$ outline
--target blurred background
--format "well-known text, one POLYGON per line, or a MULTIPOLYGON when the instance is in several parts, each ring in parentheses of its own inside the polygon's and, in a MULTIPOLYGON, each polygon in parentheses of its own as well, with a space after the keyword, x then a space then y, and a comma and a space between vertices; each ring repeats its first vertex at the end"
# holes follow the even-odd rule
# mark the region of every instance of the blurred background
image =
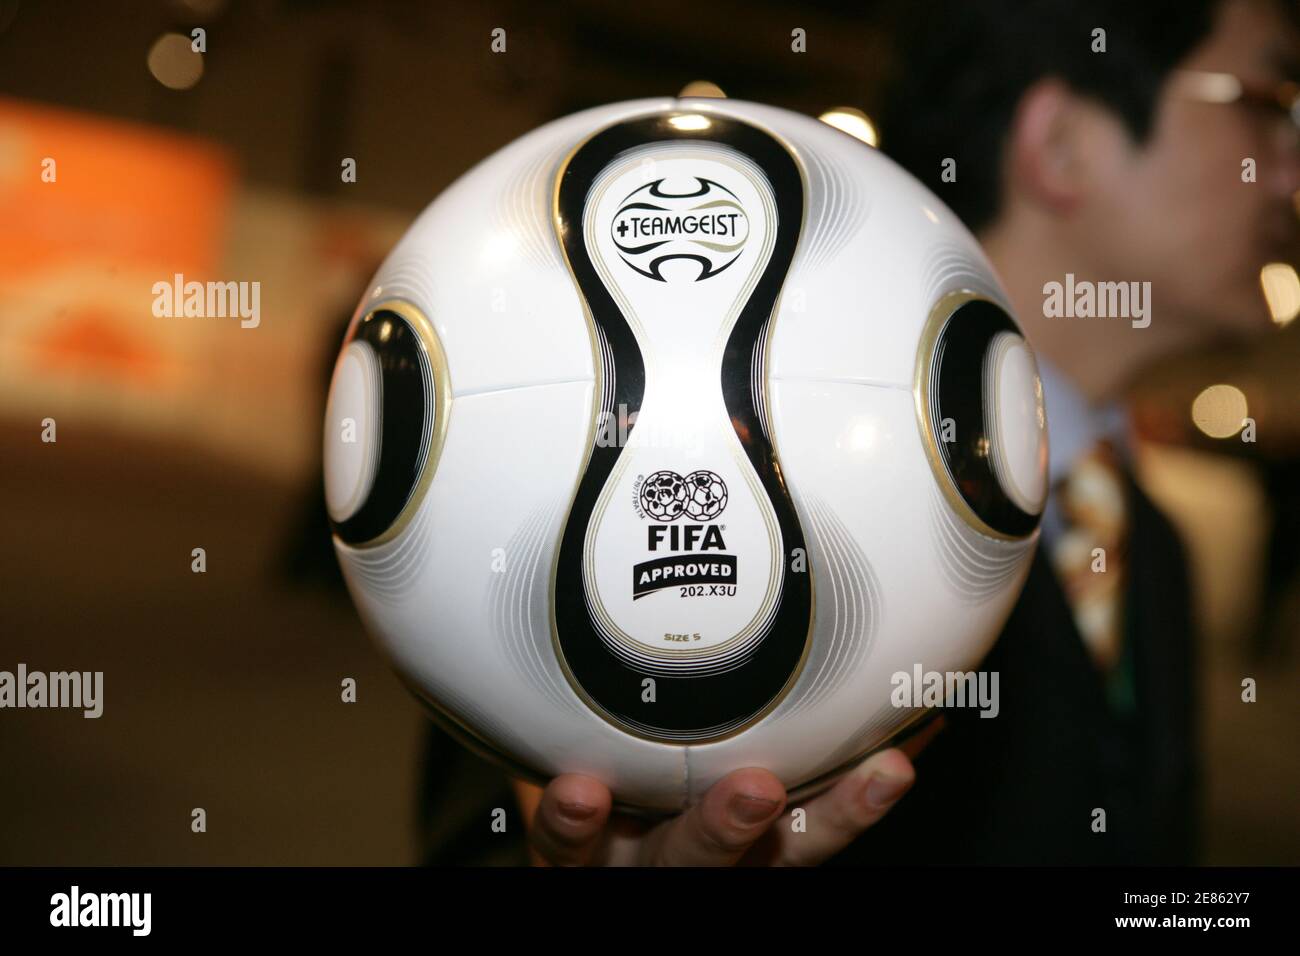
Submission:
MULTIPOLYGON (((731 95, 817 114, 838 106, 871 110, 891 57, 867 10, 830 2, 778 3, 480 3, 454 8, 422 3, 285 0, 140 0, 131 4, 0 2, 0 668, 104 670, 106 716, 85 721, 77 711, 3 711, 0 726, 0 864, 402 864, 422 860, 440 825, 421 812, 418 786, 425 717, 372 650, 340 584, 319 499, 319 448, 325 386, 346 317, 384 254, 422 207, 475 162, 543 122, 599 102, 675 93, 691 80, 711 79, 731 95), (231 318, 155 318, 153 283, 173 277, 261 282, 261 325, 247 329, 231 318), (792 28, 807 30, 808 53, 789 54, 792 28), (207 809, 208 833, 190 833, 191 808, 207 809), (340 681, 357 679, 358 703, 340 704, 340 681), (193 548, 206 549, 207 573, 191 573, 193 548), (491 52, 491 31, 506 29, 507 53, 491 52), (45 418, 56 420, 57 443, 41 442, 45 418), (44 159, 56 159, 56 184, 42 181, 44 159), (346 158, 356 160, 355 183, 340 176, 346 158), (205 53, 192 50, 193 29, 204 29, 205 53)), ((1251 350, 1182 356, 1149 376, 1131 401, 1142 433, 1141 480, 1182 532, 1191 552, 1204 634, 1205 863, 1294 863, 1300 860, 1300 750, 1294 743, 1300 720, 1300 402, 1300 285, 1290 264, 1261 264, 1261 285, 1279 330, 1251 350), (1269 708, 1240 705, 1242 678, 1254 677, 1269 708), (1239 440, 1244 416, 1257 420, 1257 441, 1239 440)), ((889 129, 870 132, 888 152, 889 129)))

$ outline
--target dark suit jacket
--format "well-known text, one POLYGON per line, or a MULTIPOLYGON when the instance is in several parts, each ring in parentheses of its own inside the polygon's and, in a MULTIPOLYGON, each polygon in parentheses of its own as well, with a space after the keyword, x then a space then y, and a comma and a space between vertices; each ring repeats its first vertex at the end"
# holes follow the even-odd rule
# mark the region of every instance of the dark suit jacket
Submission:
MULTIPOLYGON (((1131 654, 1135 707, 1126 715, 1116 713, 1078 635, 1063 592, 1043 552, 1035 557, 1023 594, 983 669, 999 671, 1000 716, 984 720, 974 709, 946 712, 949 725, 918 758, 916 786, 882 821, 832 863, 1174 864, 1195 862, 1197 758, 1194 698, 1195 669, 1190 594, 1183 550, 1173 528, 1131 481, 1132 514, 1126 600, 1126 652, 1131 654), (1093 832, 1094 808, 1105 809, 1105 833, 1093 832)), ((421 808, 430 863, 526 862, 521 833, 492 834, 487 825, 492 806, 514 807, 503 777, 432 728, 421 808)))
POLYGON ((835 863, 940 862, 1028 864, 1181 864, 1195 862, 1197 770, 1194 642, 1189 585, 1183 549, 1174 529, 1130 480, 1132 510, 1125 604, 1125 652, 1131 654, 1135 706, 1126 717, 1108 704, 1104 683, 1088 657, 1061 587, 1042 549, 1036 556, 1024 590, 998 642, 981 668, 999 671, 1000 715, 989 720, 974 710, 947 712, 949 725, 917 759, 917 784, 886 818, 836 859, 835 863), (1093 832, 1093 809, 1105 809, 1105 833, 1093 832))

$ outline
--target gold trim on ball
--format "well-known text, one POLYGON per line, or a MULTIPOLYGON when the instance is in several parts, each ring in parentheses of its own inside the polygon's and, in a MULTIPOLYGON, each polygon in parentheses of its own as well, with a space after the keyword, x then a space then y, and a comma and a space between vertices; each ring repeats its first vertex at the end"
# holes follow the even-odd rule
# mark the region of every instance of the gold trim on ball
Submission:
POLYGON ((961 289, 944 294, 932 307, 918 345, 915 365, 913 391, 919 430, 928 460, 937 483, 946 500, 957 516, 975 531, 985 536, 1008 542, 1021 542, 1030 537, 1010 535, 993 528, 980 518, 961 494, 943 458, 931 413, 931 381, 936 345, 940 335, 948 322, 961 306, 973 301, 983 301, 1002 309, 1001 305, 987 296, 969 289, 961 289))
POLYGON ((405 321, 416 334, 431 373, 433 390, 433 422, 428 449, 417 480, 404 506, 390 527, 375 538, 360 543, 347 543, 348 547, 359 550, 377 547, 392 541, 407 528, 424 499, 433 477, 445 442, 452 404, 452 396, 449 369, 444 349, 433 325, 421 310, 405 300, 391 299, 382 301, 366 310, 360 321, 364 322, 380 311, 394 312, 405 321))

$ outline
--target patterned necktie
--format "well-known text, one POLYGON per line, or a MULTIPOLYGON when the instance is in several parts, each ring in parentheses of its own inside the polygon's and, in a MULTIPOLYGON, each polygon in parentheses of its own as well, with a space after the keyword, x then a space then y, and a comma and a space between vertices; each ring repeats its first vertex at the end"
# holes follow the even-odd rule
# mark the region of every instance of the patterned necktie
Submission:
POLYGON ((1124 639, 1124 599, 1130 511, 1125 481, 1118 454, 1110 442, 1103 440, 1078 459, 1056 489, 1064 529, 1050 547, 1052 561, 1068 598, 1075 621, 1091 659, 1106 680, 1112 703, 1125 710, 1131 699, 1131 684, 1124 639))

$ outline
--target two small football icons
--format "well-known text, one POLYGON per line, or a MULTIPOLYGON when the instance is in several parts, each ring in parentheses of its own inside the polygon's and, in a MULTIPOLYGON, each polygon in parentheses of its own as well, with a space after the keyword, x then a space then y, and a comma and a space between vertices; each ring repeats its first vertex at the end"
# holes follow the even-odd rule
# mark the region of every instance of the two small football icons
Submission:
POLYGON ((700 469, 683 476, 672 470, 659 470, 644 479, 640 484, 638 495, 639 506, 646 516, 656 521, 670 522, 684 515, 697 522, 713 520, 725 509, 728 499, 728 489, 720 475, 707 469, 700 469))

